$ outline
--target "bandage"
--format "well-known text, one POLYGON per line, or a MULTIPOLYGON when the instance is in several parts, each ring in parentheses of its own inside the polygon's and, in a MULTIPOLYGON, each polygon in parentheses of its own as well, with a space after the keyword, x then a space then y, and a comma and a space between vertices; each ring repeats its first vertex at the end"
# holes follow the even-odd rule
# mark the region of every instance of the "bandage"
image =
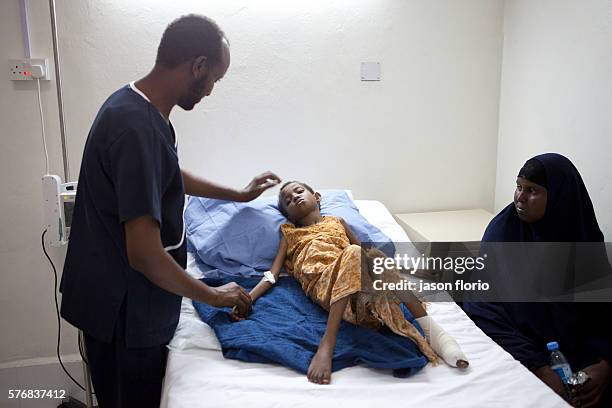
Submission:
POLYGON ((272 284, 276 284, 276 280, 272 272, 270 271, 265 271, 263 275, 263 280, 268 282, 272 284))
POLYGON ((426 339, 434 351, 443 358, 445 362, 451 366, 456 367, 459 360, 467 362, 469 361, 454 338, 451 336, 443 329, 428 315, 416 319, 423 330, 426 339))

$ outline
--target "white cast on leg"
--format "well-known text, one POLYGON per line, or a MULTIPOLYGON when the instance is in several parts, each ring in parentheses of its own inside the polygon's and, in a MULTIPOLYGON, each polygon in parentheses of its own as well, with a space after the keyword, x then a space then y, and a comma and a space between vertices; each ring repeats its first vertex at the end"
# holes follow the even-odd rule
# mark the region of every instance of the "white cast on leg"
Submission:
POLYGON ((428 315, 416 319, 423 330, 425 334, 426 339, 432 348, 449 366, 457 367, 458 360, 469 361, 454 338, 451 336, 443 329, 428 315))

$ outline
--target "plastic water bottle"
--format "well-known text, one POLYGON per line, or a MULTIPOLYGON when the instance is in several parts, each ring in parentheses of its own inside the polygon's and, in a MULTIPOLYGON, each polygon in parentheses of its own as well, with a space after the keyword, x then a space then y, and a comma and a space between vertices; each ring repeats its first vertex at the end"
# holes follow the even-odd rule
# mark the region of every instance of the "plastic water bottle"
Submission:
POLYGON ((547 343, 547 349, 551 352, 550 359, 550 366, 559 376, 564 384, 567 385, 569 380, 572 375, 572 370, 567 360, 560 350, 557 342, 551 342, 547 343))

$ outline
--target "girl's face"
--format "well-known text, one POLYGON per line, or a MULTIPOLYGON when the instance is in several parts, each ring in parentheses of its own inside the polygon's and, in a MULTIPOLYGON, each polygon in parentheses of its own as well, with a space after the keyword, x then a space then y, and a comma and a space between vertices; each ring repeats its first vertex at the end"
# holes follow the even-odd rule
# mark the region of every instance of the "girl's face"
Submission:
POLYGON ((294 223, 302 219, 314 211, 319 211, 320 195, 318 192, 312 193, 302 185, 298 183, 290 183, 282 189, 281 194, 282 203, 288 215, 288 219, 294 223))
POLYGON ((547 189, 522 177, 518 177, 516 182, 517 186, 514 195, 514 204, 518 215, 521 220, 528 223, 533 223, 543 218, 545 214, 547 202, 547 189))

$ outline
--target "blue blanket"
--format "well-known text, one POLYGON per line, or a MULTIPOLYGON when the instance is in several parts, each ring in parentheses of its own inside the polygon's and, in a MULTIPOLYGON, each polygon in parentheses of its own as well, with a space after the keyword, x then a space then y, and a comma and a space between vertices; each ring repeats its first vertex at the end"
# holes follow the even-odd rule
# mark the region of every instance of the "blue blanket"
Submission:
MULTIPOLYGON (((239 322, 232 322, 229 317, 229 309, 220 309, 195 301, 193 303, 202 320, 212 327, 221 343, 223 355, 228 358, 250 362, 269 363, 277 363, 306 374, 311 360, 325 331, 328 313, 308 299, 297 281, 290 277, 281 277, 273 288, 256 301, 252 312, 246 320, 239 322)), ((377 331, 353 325, 343 321, 340 326, 331 370, 335 371, 361 363, 374 368, 391 369, 396 377, 407 377, 415 373, 427 364, 427 360, 411 340, 394 334, 385 328, 377 331)), ((234 276, 217 279, 203 279, 209 286, 218 286, 233 280, 248 290, 255 286, 261 279, 234 276)), ((404 309, 405 317, 419 328, 408 310, 404 309)))

